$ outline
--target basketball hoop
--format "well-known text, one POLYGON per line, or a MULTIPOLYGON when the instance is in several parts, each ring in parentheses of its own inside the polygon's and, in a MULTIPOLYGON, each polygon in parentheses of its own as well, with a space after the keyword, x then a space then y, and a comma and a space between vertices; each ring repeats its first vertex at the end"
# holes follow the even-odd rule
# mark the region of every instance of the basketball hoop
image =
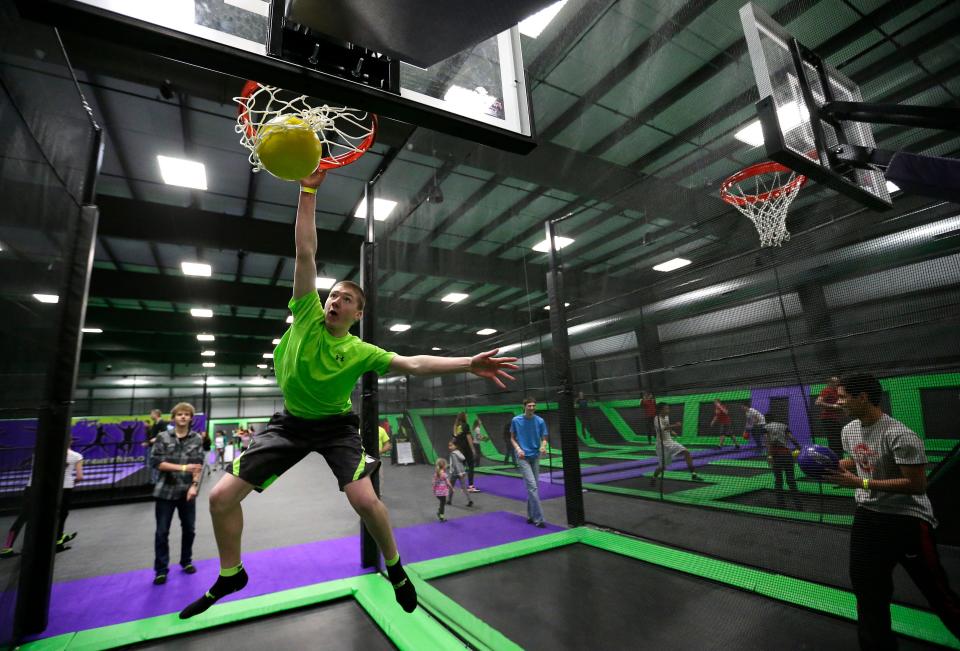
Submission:
POLYGON ((296 116, 316 133, 321 143, 322 151, 319 167, 325 169, 340 167, 353 163, 363 155, 373 143, 377 129, 377 118, 375 114, 351 108, 323 105, 314 107, 307 104, 307 97, 303 95, 287 100, 278 96, 285 91, 253 81, 248 81, 239 97, 234 98, 238 105, 236 132, 241 135, 240 143, 250 151, 249 160, 255 172, 263 169, 257 151, 261 127, 279 116, 296 116))
POLYGON ((769 161, 753 165, 729 177, 721 184, 720 195, 723 201, 735 207, 753 223, 760 236, 761 247, 779 246, 790 238, 785 221, 788 208, 801 188, 807 181, 807 177, 775 162, 769 161), (753 178, 753 194, 749 193, 740 186, 741 182, 753 178))

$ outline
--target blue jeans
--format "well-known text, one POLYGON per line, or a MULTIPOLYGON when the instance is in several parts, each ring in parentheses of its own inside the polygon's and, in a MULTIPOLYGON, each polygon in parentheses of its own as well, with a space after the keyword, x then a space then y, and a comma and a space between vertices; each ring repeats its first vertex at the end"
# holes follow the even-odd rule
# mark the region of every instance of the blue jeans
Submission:
POLYGON ((156 573, 166 573, 169 565, 169 532, 173 517, 174 511, 178 511, 182 529, 181 540, 180 565, 185 566, 192 562, 192 546, 195 536, 196 499, 189 501, 184 497, 178 500, 156 499, 155 504, 156 525, 155 540, 155 560, 154 569, 156 573))
POLYGON ((539 494, 539 488, 538 484, 539 476, 539 457, 531 459, 525 458, 518 458, 517 463, 522 473, 527 492, 527 504, 528 518, 536 524, 543 522, 544 519, 539 494))

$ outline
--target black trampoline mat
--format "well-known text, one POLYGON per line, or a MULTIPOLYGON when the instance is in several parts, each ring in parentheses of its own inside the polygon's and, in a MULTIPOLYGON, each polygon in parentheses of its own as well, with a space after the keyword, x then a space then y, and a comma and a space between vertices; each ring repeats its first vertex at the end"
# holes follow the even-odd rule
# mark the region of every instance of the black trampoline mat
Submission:
POLYGON ((581 464, 601 465, 605 465, 621 463, 628 463, 633 460, 639 461, 646 457, 641 455, 636 457, 635 459, 611 458, 607 457, 593 457, 581 458, 581 464))
MULTIPOLYGON (((607 482, 603 482, 602 485, 639 490, 660 492, 660 480, 651 483, 649 473, 648 475, 607 482)), ((663 479, 663 494, 670 494, 703 487, 711 484, 709 482, 686 480, 663 479)), ((585 475, 582 481, 590 484, 589 475, 585 475)))
MULTIPOLYGON (((853 498, 833 495, 820 495, 805 493, 799 493, 798 498, 804 512, 834 515, 853 515, 855 510, 855 502, 853 498)), ((792 496, 789 491, 785 492, 782 505, 778 505, 776 491, 772 489, 762 489, 724 498, 718 501, 761 507, 795 511, 792 496)))
POLYGON ((762 468, 743 466, 720 465, 716 464, 710 464, 697 467, 697 473, 741 477, 752 477, 763 474, 769 474, 771 471, 767 468, 762 468))
MULTIPOLYGON (((858 648, 855 624, 782 603, 707 580, 677 572, 586 545, 575 544, 435 579, 429 583, 525 649, 603 650, 634 649, 836 649, 846 651, 858 648)), ((921 649, 930 647, 901 637, 901 649, 921 649)))
POLYGON ((346 599, 224 626, 194 633, 157 640, 127 648, 144 649, 168 649, 175 648, 179 651, 210 651, 214 649, 265 649, 271 651, 297 651, 314 648, 342 651, 366 651, 397 649, 354 599, 346 599))

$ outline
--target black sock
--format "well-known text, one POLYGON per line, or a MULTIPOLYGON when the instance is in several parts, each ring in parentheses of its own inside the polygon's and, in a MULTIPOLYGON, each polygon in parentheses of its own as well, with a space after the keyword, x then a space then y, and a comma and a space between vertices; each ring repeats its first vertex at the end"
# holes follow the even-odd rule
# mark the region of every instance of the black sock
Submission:
POLYGON ((239 572, 232 576, 228 577, 220 575, 208 592, 182 610, 179 615, 179 619, 188 619, 205 611, 221 598, 242 589, 248 583, 248 575, 242 567, 239 572))
POLYGON ((417 605, 417 595, 416 590, 413 584, 410 580, 398 559, 395 564, 386 568, 388 576, 394 588, 397 601, 407 613, 413 612, 417 605))

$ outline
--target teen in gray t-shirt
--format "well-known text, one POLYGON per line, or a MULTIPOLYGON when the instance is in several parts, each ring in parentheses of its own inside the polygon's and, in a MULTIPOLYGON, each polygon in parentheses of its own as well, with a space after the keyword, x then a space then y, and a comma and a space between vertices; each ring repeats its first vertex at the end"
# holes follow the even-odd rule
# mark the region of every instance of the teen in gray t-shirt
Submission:
MULTIPOLYGON (((903 424, 883 413, 876 422, 869 426, 863 426, 860 420, 854 420, 842 429, 842 440, 844 451, 856 463, 856 473, 860 479, 876 480, 895 479, 903 477, 898 465, 925 465, 927 461, 923 444, 920 438, 903 424)), ((878 490, 866 490, 861 487, 855 490, 855 499, 858 505, 874 511, 896 515, 907 515, 923 519, 936 528, 937 524, 930 501, 925 493, 917 494, 896 493, 878 490)))

